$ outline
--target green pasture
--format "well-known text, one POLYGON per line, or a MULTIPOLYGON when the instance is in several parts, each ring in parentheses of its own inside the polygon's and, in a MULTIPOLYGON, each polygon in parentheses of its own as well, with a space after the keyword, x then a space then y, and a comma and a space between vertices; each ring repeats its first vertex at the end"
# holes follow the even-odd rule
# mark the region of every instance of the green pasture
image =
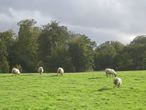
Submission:
POLYGON ((26 74, 24 73, 20 75, 4 74, 0 74, 0 110, 146 110, 146 71, 119 71, 119 77, 121 77, 123 81, 122 87, 118 88, 114 88, 113 83, 113 77, 112 76, 108 78, 106 77, 104 72, 98 71, 99 72, 94 72, 72 73, 68 73, 70 74, 65 73, 64 76, 58 76, 54 73, 45 73, 41 75, 37 73, 26 74))

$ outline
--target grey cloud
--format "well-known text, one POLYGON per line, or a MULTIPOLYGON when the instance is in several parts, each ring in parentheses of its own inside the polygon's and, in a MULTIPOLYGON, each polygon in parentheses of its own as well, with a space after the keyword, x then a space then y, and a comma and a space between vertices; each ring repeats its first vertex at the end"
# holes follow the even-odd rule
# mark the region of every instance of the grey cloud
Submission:
POLYGON ((89 37, 99 43, 109 40, 118 40, 124 43, 127 43, 131 41, 133 37, 134 36, 146 33, 146 27, 145 29, 146 24, 145 20, 146 18, 145 9, 146 11, 146 1, 144 0, 140 0, 136 1, 132 0, 30 0, 32 1, 26 0, 0 0, 0 31, 5 29, 8 28, 16 28, 16 22, 17 22, 22 19, 29 18, 33 18, 37 20, 39 25, 47 23, 51 21, 52 20, 57 20, 64 24, 68 26, 70 30, 88 35, 89 37))

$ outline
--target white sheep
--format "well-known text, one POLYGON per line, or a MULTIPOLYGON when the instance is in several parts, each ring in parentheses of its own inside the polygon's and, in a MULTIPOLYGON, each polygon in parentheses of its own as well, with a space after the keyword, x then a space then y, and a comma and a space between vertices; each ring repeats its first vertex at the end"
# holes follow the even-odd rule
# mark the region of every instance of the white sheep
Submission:
POLYGON ((18 74, 19 76, 20 72, 19 69, 18 69, 14 67, 12 70, 13 75, 14 74, 18 74))
POLYGON ((64 69, 61 67, 59 67, 57 71, 57 75, 61 74, 62 76, 64 73, 64 69))
POLYGON ((38 71, 41 75, 44 71, 43 67, 39 67, 38 70, 38 71))
POLYGON ((117 74, 116 71, 114 69, 106 68, 105 71, 107 77, 110 75, 114 75, 116 78, 117 74))
POLYGON ((113 82, 115 86, 116 87, 120 87, 122 84, 122 79, 118 77, 115 77, 113 82))

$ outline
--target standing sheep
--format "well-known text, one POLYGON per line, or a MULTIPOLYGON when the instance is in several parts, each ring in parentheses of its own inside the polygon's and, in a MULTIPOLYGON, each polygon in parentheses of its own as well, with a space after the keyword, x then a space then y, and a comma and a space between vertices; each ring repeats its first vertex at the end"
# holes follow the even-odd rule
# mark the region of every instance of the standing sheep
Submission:
POLYGON ((117 74, 116 71, 114 69, 106 68, 105 71, 107 77, 110 75, 114 75, 116 78, 117 74))
POLYGON ((41 75, 44 71, 43 67, 39 67, 38 70, 38 71, 41 75))
POLYGON ((19 69, 18 69, 14 67, 12 70, 13 75, 14 74, 18 74, 19 76, 20 72, 19 69))
POLYGON ((64 73, 64 69, 61 67, 59 67, 57 71, 57 75, 61 74, 62 76, 64 73))
POLYGON ((115 77, 113 82, 115 86, 116 87, 120 87, 122 84, 122 79, 118 77, 115 77))

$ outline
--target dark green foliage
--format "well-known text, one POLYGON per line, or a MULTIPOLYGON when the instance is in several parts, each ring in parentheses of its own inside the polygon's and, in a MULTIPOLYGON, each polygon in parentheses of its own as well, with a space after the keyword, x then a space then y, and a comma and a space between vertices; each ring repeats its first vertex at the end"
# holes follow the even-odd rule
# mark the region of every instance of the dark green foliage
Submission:
POLYGON ((13 41, 14 34, 13 31, 10 30, 5 32, 0 33, 0 72, 9 72, 9 60, 8 62, 9 58, 9 54, 11 50, 11 48, 13 41))
POLYGON ((60 25, 55 21, 52 22, 44 26, 43 27, 42 32, 38 40, 39 46, 39 52, 38 50, 39 60, 43 62, 42 63, 47 71, 57 71, 58 66, 59 67, 63 67, 66 71, 72 71, 71 66, 72 66, 68 51, 68 43, 70 39, 70 36, 68 31, 66 27, 62 26, 58 26, 60 25))
POLYGON ((117 57, 116 57, 121 50, 122 52, 122 50, 124 46, 124 45, 119 42, 108 41, 98 46, 95 51, 95 61, 94 59, 95 65, 95 69, 98 70, 104 69, 108 67, 109 68, 117 68, 117 57))
POLYGON ((93 62, 94 52, 93 50, 96 44, 94 43, 96 42, 91 42, 91 41, 88 37, 84 35, 81 35, 77 34, 79 35, 74 35, 74 36, 71 41, 69 45, 69 50, 72 62, 73 63, 74 71, 89 71, 93 70, 94 63, 93 62))
POLYGON ((17 37, 15 44, 13 48, 13 59, 15 56, 15 62, 13 63, 15 67, 16 64, 20 64, 23 68, 23 72, 35 72, 36 70, 38 60, 37 55, 38 46, 37 41, 38 37, 40 33, 40 29, 36 27, 34 27, 34 24, 37 23, 33 20, 22 20, 24 21, 20 21, 18 24, 20 27, 18 35, 18 39, 17 37))
POLYGON ((9 65, 6 57, 4 56, 3 56, 0 61, 0 73, 8 73, 9 71, 9 65))
POLYGON ((18 22, 19 28, 18 36, 11 30, 3 32, 0 32, 0 72, 10 72, 13 67, 19 68, 21 72, 36 72, 38 67, 40 66, 44 67, 45 72, 56 72, 58 67, 63 67, 66 72, 87 71, 98 70, 102 70, 106 68, 113 68, 117 70, 125 70, 146 69, 146 35, 138 36, 128 45, 124 45, 119 42, 115 41, 108 41, 96 47, 96 43, 90 40, 86 35, 76 34, 72 33, 68 31, 67 27, 59 25, 59 22, 53 21, 41 27, 35 27, 36 21, 32 19, 26 19, 18 22))
POLYGON ((49 62, 51 63, 48 64, 50 72, 51 71, 55 71, 56 72, 58 67, 63 67, 65 71, 73 71, 74 70, 71 60, 71 56, 70 58, 69 52, 67 48, 63 46, 59 46, 59 47, 54 48, 54 51, 53 49, 50 57, 49 58, 49 62))
POLYGON ((146 69, 145 60, 146 62, 145 58, 146 60, 146 37, 144 36, 139 36, 137 37, 128 45, 124 47, 123 52, 122 50, 118 56, 120 58, 119 62, 121 63, 119 65, 120 69, 124 69, 128 70, 129 69, 133 70, 138 69, 146 69))

